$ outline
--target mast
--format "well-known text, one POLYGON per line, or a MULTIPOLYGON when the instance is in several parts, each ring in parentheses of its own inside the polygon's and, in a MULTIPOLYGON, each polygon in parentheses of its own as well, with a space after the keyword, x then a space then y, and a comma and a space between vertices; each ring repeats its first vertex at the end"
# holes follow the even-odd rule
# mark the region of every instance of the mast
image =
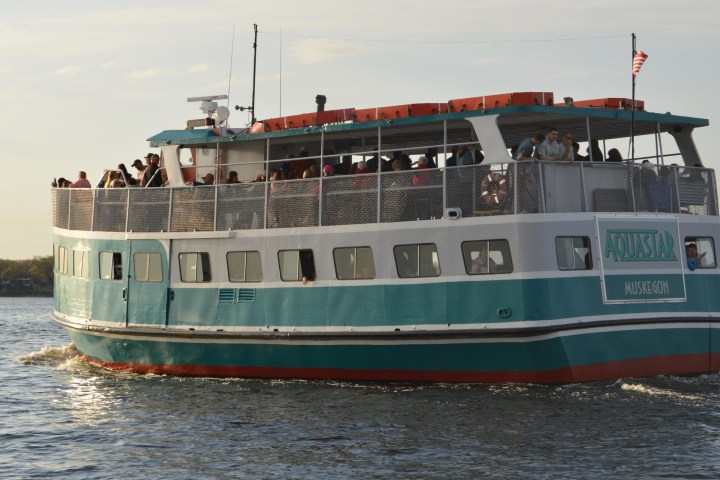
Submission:
POLYGON ((253 68, 252 98, 251 109, 251 126, 256 122, 255 109, 255 95, 256 73, 256 69, 257 47, 257 37, 258 31, 257 24, 254 24, 254 40, 253 47, 254 51, 253 68))
MULTIPOLYGON (((632 77, 632 87, 631 110, 631 119, 630 138, 631 154, 631 158, 634 162, 635 155, 634 142, 635 120, 635 84, 636 86, 635 78, 635 74, 633 70, 632 77)), ((634 60, 636 53, 636 35, 632 32, 632 45, 631 66, 634 62, 634 60)))

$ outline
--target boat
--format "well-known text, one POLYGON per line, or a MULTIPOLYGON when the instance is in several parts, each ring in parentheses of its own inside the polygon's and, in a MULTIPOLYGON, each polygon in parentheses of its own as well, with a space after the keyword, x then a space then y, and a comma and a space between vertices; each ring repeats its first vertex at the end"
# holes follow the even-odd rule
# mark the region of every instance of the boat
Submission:
POLYGON ((646 376, 703 374, 720 370, 720 279, 713 239, 720 234, 714 170, 704 167, 692 136, 695 129, 709 125, 708 119, 650 112, 643 101, 616 98, 555 102, 553 92, 520 92, 382 107, 325 110, 320 101, 313 112, 255 121, 245 129, 227 125, 229 110, 216 102, 223 97, 195 97, 206 116, 148 138, 149 146, 161 156, 162 187, 134 188, 52 189, 54 265, 54 307, 50 317, 67 331, 78 352, 92 363, 111 370, 155 374, 367 381, 568 383, 646 376), (526 138, 550 126, 569 134, 578 142, 596 145, 585 161, 515 160, 510 152, 526 138), (617 162, 602 161, 609 145, 626 145, 633 152, 637 142, 653 153, 617 162), (222 183, 229 171, 237 172, 240 183, 222 183), (211 185, 198 184, 210 173, 219 181, 211 185), (296 170, 308 177, 283 177, 296 170))

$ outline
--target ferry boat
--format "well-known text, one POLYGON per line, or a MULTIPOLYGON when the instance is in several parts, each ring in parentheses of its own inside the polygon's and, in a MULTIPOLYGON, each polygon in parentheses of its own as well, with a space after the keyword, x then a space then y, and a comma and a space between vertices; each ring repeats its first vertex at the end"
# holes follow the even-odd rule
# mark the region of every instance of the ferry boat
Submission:
POLYGON ((667 374, 698 374, 720 370, 720 280, 713 240, 720 235, 714 170, 704 167, 692 138, 693 129, 709 125, 706 119, 646 111, 642 102, 617 98, 555 103, 552 92, 521 92, 428 103, 326 111, 320 102, 314 112, 259 121, 244 130, 226 127, 228 109, 216 106, 218 97, 198 98, 208 118, 188 121, 187 128, 163 131, 148 139, 161 158, 162 188, 52 189, 54 260, 54 321, 66 329, 77 350, 92 363, 112 370, 159 374, 379 381, 560 383, 667 374), (513 160, 511 152, 522 140, 551 126, 597 148, 637 138, 654 150, 653 155, 616 162, 602 162, 605 152, 588 148, 592 161, 513 160), (283 172, 307 172, 308 178, 283 179, 283 172), (223 183, 229 171, 237 172, 240 183, 223 183), (212 185, 196 185, 210 173, 219 181, 212 185), (419 168, 389 168, 419 162, 419 168), (312 175, 332 169, 335 175, 312 175))

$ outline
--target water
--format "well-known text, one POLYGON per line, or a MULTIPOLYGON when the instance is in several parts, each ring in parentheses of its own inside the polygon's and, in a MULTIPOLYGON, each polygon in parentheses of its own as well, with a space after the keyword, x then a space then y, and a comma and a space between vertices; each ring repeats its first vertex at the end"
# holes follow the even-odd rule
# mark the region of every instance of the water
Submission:
POLYGON ((110 373, 91 366, 73 354, 67 335, 48 320, 51 299, 0 299, 0 325, 3 339, 0 357, 0 478, 56 478, 75 479, 128 478, 175 479, 222 478, 342 479, 355 478, 603 478, 720 478, 720 375, 687 378, 663 377, 561 386, 511 385, 430 385, 183 378, 110 373))

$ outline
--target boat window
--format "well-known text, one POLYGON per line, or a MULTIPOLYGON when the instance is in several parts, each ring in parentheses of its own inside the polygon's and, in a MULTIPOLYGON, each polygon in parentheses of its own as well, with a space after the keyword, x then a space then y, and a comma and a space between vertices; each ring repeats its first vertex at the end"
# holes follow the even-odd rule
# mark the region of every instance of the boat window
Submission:
POLYGON ((89 278, 89 252, 86 250, 73 250, 73 276, 80 278, 89 278))
POLYGON ((334 249, 333 253, 336 272, 336 276, 340 280, 365 279, 371 279, 375 278, 375 272, 374 261, 371 247, 344 247, 334 249))
POLYGON ((136 282, 163 282, 162 265, 162 260, 159 252, 138 252, 133 254, 133 268, 136 282))
POLYGON ((56 246, 55 257, 55 271, 60 274, 67 274, 67 248, 60 246, 56 246))
POLYGON ((226 256, 229 282, 258 282, 262 281, 262 274, 260 257, 260 253, 256 251, 236 251, 232 252, 228 252, 226 256))
POLYGON ((440 275, 440 266, 436 246, 435 244, 410 244, 406 245, 398 245, 394 247, 394 253, 397 271, 399 278, 435 277, 440 275))
POLYGON ((118 252, 112 252, 104 251, 99 253, 99 269, 100 279, 107 280, 118 280, 122 279, 122 254, 118 252))
POLYGON ((685 253, 688 259, 688 260, 692 257, 695 262, 695 268, 716 268, 716 259, 714 251, 714 242, 712 237, 685 237, 685 253))
POLYGON ((507 240, 502 239, 500 240, 490 240, 468 241, 462 243, 461 246, 466 273, 470 275, 495 274, 498 273, 512 273, 513 267, 509 244, 507 240))
POLYGON ((556 245, 556 252, 557 264, 560 270, 592 270, 592 263, 590 243, 589 237, 581 236, 576 237, 568 236, 563 237, 556 237, 555 241, 556 245))
POLYGON ((209 253, 205 252, 192 252, 190 253, 180 253, 179 257, 181 280, 182 282, 191 283, 196 283, 211 282, 209 253))
POLYGON ((278 254, 281 278, 284 281, 300 281, 304 280, 311 281, 315 280, 316 276, 313 253, 311 249, 304 249, 302 250, 291 250, 279 251, 278 254))

